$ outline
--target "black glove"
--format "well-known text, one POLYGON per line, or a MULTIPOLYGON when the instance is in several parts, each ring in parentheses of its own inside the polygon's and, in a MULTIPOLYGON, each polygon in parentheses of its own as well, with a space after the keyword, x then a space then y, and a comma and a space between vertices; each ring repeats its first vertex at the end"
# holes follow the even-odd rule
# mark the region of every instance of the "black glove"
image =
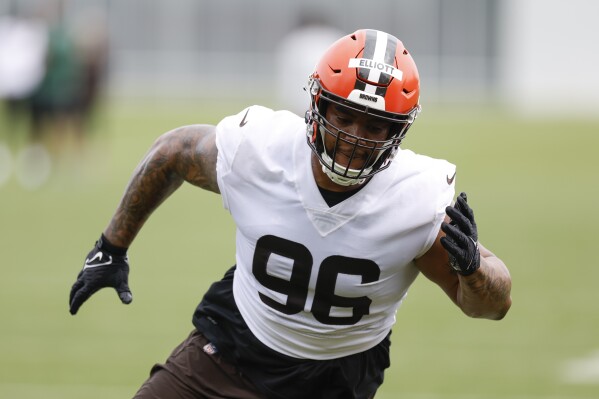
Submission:
POLYGON ((128 279, 129 267, 127 253, 127 249, 113 246, 102 234, 100 238, 96 243, 94 248, 90 251, 85 260, 83 268, 79 274, 76 281, 71 289, 69 302, 70 306, 70 314, 75 315, 82 304, 92 295, 102 288, 109 287, 115 288, 122 303, 127 304, 132 303, 132 295, 128 285, 128 279))
POLYGON ((461 193, 457 198, 454 207, 446 207, 446 213, 452 219, 450 224, 443 222, 441 226, 442 231, 446 233, 446 236, 441 238, 441 243, 449 254, 450 266, 459 273, 466 276, 475 272, 480 266, 480 255, 478 243, 478 234, 473 212, 467 202, 467 197, 466 193, 461 193))

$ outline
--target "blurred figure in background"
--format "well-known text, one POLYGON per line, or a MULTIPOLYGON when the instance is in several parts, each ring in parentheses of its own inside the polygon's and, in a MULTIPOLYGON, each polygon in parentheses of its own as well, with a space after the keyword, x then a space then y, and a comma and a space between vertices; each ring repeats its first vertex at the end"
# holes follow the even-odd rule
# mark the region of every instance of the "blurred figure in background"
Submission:
POLYGON ((9 126, 10 130, 19 117, 26 115, 26 109, 28 100, 32 94, 38 87, 45 75, 45 63, 48 41, 48 33, 46 23, 39 19, 35 19, 21 15, 15 3, 12 3, 9 15, 0 16, 0 98, 4 101, 7 108, 9 126))
POLYGON ((76 141, 75 152, 81 150, 81 145, 89 127, 87 123, 96 105, 105 74, 108 54, 108 38, 105 19, 102 11, 98 9, 85 9, 73 19, 73 25, 67 25, 64 19, 63 2, 58 0, 55 7, 48 10, 48 18, 50 22, 48 49, 46 61, 46 75, 31 100, 32 108, 33 135, 35 139, 49 136, 50 142, 54 142, 55 152, 64 147, 65 135, 73 136, 76 141))
MULTIPOLYGON (((41 22, 29 23, 29 31, 25 30, 26 24, 4 23, 4 30, 10 29, 11 35, 0 39, 0 78, 0 96, 5 98, 11 127, 19 117, 27 122, 23 130, 28 131, 27 143, 19 152, 16 159, 16 173, 19 183, 26 188, 35 189, 43 185, 50 175, 52 164, 51 159, 67 161, 67 169, 79 169, 68 166, 73 156, 77 159, 83 150, 83 143, 89 129, 90 117, 94 111, 106 71, 108 48, 106 21, 101 11, 87 9, 73 19, 76 24, 68 25, 65 20, 65 3, 61 0, 37 3, 41 22)), ((20 131, 12 126, 9 130, 20 131)), ((10 154, 8 148, 4 153, 10 154)))
POLYGON ((29 13, 19 9, 17 2, 12 2, 9 15, 0 16, 0 97, 6 108, 7 121, 5 131, 0 137, 0 186, 7 182, 13 169, 17 170, 17 177, 23 186, 29 188, 35 188, 45 181, 49 173, 50 164, 48 155, 43 146, 38 143, 25 147, 16 158, 16 166, 14 167, 11 152, 11 145, 2 143, 2 138, 14 142, 18 141, 17 134, 29 128, 29 123, 31 112, 31 100, 46 75, 46 61, 49 37, 47 24, 43 19, 31 17, 29 13))
POLYGON ((72 128, 72 123, 75 112, 81 78, 81 65, 76 53, 75 42, 64 22, 62 1, 58 1, 45 9, 49 25, 48 48, 46 60, 46 73, 41 83, 31 97, 32 125, 33 140, 47 139, 53 141, 72 128))
POLYGON ((305 85, 308 77, 312 72, 322 53, 344 33, 332 26, 319 14, 307 14, 300 18, 296 28, 281 40, 277 50, 277 95, 278 105, 303 117, 307 110, 306 99, 306 94, 302 89, 305 85))

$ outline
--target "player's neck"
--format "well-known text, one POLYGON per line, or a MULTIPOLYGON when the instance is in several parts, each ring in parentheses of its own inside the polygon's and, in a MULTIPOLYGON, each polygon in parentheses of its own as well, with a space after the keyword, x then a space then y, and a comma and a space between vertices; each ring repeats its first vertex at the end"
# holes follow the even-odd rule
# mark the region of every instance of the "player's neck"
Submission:
POLYGON ((360 185, 352 186, 355 189, 352 191, 343 191, 339 192, 335 191, 332 191, 319 187, 319 190, 323 198, 329 207, 332 207, 354 195, 364 187, 364 183, 360 185))

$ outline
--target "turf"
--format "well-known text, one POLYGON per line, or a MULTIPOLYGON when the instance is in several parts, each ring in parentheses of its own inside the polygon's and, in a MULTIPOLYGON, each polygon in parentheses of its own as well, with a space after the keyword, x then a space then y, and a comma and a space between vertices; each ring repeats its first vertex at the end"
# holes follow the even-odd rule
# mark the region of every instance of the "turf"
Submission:
MULTIPOLYGON (((0 397, 60 399, 131 397, 146 377, 152 364, 163 360, 190 331, 192 311, 210 283, 219 278, 234 261, 234 227, 218 196, 185 185, 151 217, 130 250, 132 269, 130 281, 135 301, 129 306, 121 305, 115 293, 104 289, 83 306, 76 318, 68 314, 67 295, 85 256, 111 216, 135 165, 158 135, 174 127, 197 122, 214 123, 227 114, 239 111, 242 105, 234 104, 210 108, 203 104, 143 104, 115 103, 104 106, 84 146, 66 140, 58 147, 60 158, 48 183, 34 192, 21 188, 13 176, 0 190, 0 397)), ((403 146, 458 163, 457 189, 468 193, 478 221, 481 241, 505 260, 513 276, 513 308, 502 322, 467 319, 437 288, 420 276, 400 311, 392 337, 392 365, 377 398, 440 399, 522 399, 599 398, 599 372, 577 384, 565 379, 565 365, 599 351, 598 266, 595 259, 599 161, 595 153, 599 145, 599 122, 568 120, 532 121, 518 118, 498 109, 425 109, 403 146)), ((16 152, 23 144, 24 125, 9 128, 5 113, 0 116, 0 140, 16 152)))

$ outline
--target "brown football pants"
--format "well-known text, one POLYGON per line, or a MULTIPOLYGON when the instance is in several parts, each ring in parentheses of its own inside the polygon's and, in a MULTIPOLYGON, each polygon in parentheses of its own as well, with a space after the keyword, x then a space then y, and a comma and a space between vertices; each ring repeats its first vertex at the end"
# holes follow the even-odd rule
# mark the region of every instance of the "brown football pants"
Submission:
POLYGON ((152 369, 149 377, 140 388, 133 399, 214 399, 218 398, 253 399, 260 399, 264 398, 244 376, 231 364, 224 360, 221 356, 201 333, 194 330, 185 341, 175 348, 164 364, 156 364, 152 369))

